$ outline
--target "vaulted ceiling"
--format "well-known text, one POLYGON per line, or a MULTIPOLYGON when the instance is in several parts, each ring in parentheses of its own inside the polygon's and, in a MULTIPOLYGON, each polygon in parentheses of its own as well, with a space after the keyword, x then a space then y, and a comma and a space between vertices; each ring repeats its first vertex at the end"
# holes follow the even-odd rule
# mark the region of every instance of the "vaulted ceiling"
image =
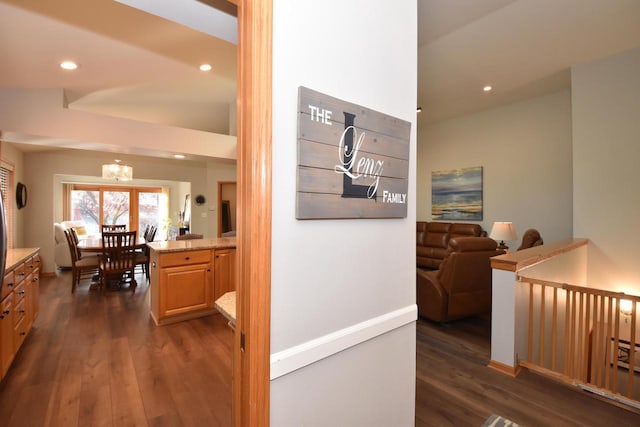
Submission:
MULTIPOLYGON (((64 88, 69 108, 216 133, 229 133, 229 112, 236 94, 236 45, 210 35, 201 27, 197 30, 123 4, 146 3, 140 0, 0 0, 0 88, 64 88), (63 59, 75 59, 81 66, 73 73, 62 71, 57 64, 63 59), (202 63, 211 63, 213 70, 204 74, 197 67, 202 63)), ((416 103, 424 109, 418 118, 421 125, 569 88, 571 66, 640 46, 640 0, 418 0, 418 91, 416 103), (487 83, 495 88, 489 94, 481 90, 487 83)), ((206 26, 210 20, 203 15, 210 4, 223 5, 223 0, 184 0, 184 20, 206 26)))
POLYGON ((570 88, 570 67, 640 46, 640 1, 631 0, 418 0, 419 19, 418 54, 418 103, 423 109, 419 119, 421 124, 433 122, 570 88), (485 85, 493 85, 493 90, 486 94, 482 90, 485 85))
MULTIPOLYGON (((0 88, 64 88, 69 108, 157 123, 218 133, 229 134, 229 109, 236 96, 236 48, 234 44, 112 0, 77 1, 73 0, 1 0, 0 5, 0 48, 3 65, 0 69, 0 88), (72 72, 61 70, 57 64, 70 58, 79 64, 79 68, 72 72), (210 72, 201 72, 198 67, 203 63, 209 63, 213 68, 210 72)), ((205 13, 198 11, 212 8, 194 0, 187 0, 184 4, 191 4, 197 8, 194 15, 204 17, 205 13)))

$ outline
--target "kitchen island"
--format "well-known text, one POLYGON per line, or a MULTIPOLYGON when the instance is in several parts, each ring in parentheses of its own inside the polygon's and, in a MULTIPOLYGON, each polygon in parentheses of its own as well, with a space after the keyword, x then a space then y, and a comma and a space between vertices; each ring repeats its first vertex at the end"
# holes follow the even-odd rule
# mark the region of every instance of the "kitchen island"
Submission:
POLYGON ((225 293, 235 290, 235 269, 236 237, 155 242, 146 244, 150 250, 150 299, 151 315, 156 325, 161 325, 209 315, 216 313, 214 301, 225 293))

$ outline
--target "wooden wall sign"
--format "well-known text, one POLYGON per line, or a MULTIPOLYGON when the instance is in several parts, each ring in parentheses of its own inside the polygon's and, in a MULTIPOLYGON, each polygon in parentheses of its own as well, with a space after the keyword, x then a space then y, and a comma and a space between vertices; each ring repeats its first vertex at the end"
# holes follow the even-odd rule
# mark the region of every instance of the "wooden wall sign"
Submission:
POLYGON ((298 149, 296 218, 302 219, 387 218, 401 218, 407 216, 408 179, 411 123, 385 114, 320 93, 300 86, 298 104, 298 149))

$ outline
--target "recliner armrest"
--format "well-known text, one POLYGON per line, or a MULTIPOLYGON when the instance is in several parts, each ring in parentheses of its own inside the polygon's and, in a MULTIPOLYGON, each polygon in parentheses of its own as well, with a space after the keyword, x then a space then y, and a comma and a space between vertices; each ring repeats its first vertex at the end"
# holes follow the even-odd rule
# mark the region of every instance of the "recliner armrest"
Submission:
POLYGON ((448 293, 442 286, 438 278, 438 270, 429 271, 418 268, 416 280, 416 297, 419 315, 438 322, 443 322, 447 320, 448 293))

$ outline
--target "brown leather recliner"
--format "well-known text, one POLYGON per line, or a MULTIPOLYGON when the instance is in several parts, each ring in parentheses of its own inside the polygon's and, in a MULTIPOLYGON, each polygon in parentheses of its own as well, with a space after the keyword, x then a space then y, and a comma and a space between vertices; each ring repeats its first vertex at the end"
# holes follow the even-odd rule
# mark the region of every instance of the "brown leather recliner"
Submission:
POLYGON ((446 257, 450 238, 457 237, 485 237, 486 233, 479 224, 439 222, 433 222, 417 221, 417 233, 416 237, 417 251, 417 267, 429 269, 438 269, 442 261, 446 257))
POLYGON ((543 240, 539 232, 535 229, 528 229, 523 235, 521 246, 517 249, 518 251, 536 246, 543 245, 543 240))
POLYGON ((460 237, 449 240, 448 254, 437 271, 430 271, 417 268, 417 302, 419 315, 438 322, 445 322, 479 314, 490 312, 491 308, 491 293, 492 273, 490 265, 490 257, 504 254, 505 251, 497 249, 497 244, 494 240, 487 237, 460 237))

